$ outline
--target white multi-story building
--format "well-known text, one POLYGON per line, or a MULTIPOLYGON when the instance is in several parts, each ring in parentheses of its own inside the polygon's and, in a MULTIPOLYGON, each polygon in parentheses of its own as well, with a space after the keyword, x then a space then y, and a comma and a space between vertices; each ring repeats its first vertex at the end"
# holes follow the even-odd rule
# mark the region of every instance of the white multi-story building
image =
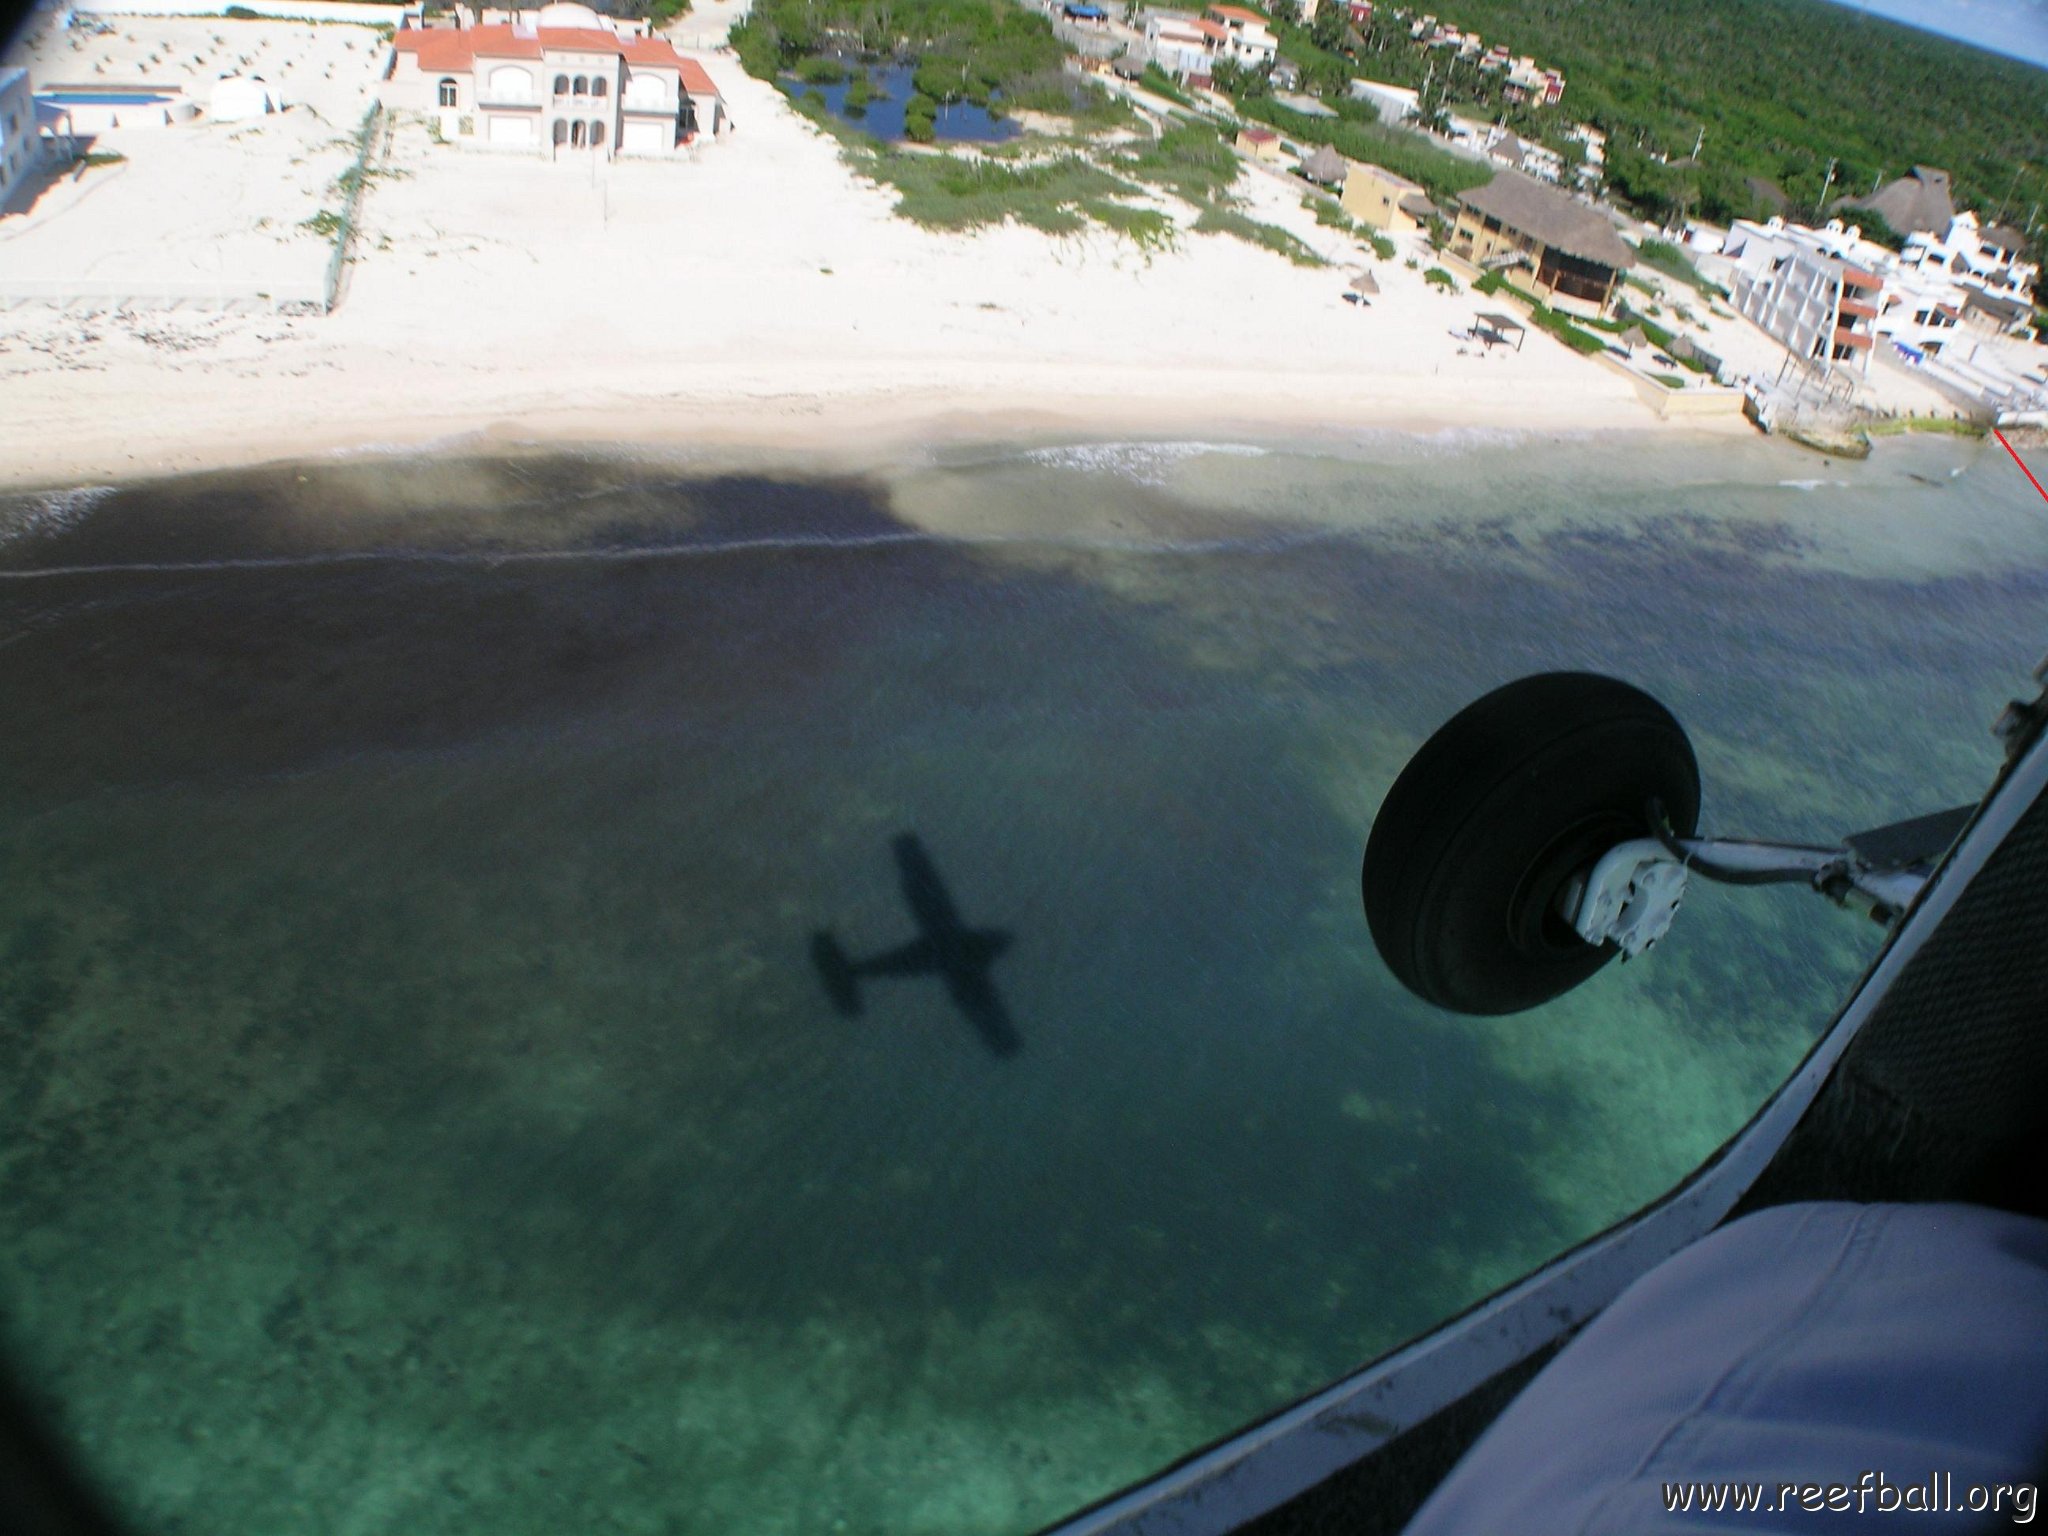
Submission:
POLYGON ((1225 29, 1225 35, 1221 40, 1221 55, 1240 67, 1255 68, 1270 66, 1277 55, 1277 39, 1268 26, 1267 18, 1258 12, 1237 5, 1220 4, 1208 6, 1204 19, 1225 29))
POLYGON ((1225 31, 1220 24, 1203 22, 1190 13, 1166 11, 1150 11, 1144 17, 1145 55, 1164 72, 1178 79, 1210 74, 1216 60, 1220 34, 1225 31))
POLYGON ((1585 149, 1585 159, 1575 170, 1575 177, 1582 186, 1589 186, 1597 182, 1604 176, 1606 135, 1590 124, 1577 124, 1566 130, 1566 137, 1580 143, 1585 149))
MULTIPOLYGON (((1781 258, 1795 249, 1875 276, 1880 284, 1869 329, 1883 342, 1895 343, 1905 360, 1916 363, 1952 350, 1960 334, 2025 336, 2032 319, 2030 287, 1990 289, 1967 266, 1935 259, 1929 253, 1943 248, 1940 241, 1910 242, 1903 256, 1864 238, 1857 227, 1834 220, 1818 230, 1774 219, 1763 225, 1740 219, 1730 228, 1717 255, 1702 262, 1709 272, 1725 276, 1738 299, 1764 281, 1781 258)), ((1950 251, 1958 254, 1976 223, 1963 213, 1955 221, 1970 220, 1955 235, 1950 251)), ((2006 270, 2023 283, 2031 277, 2031 265, 2018 261, 2006 270)))
POLYGON ((1277 57, 1277 40, 1263 15, 1245 8, 1228 4, 1209 7, 1203 15, 1167 10, 1147 11, 1144 16, 1145 54, 1164 71, 1181 79, 1209 76, 1217 65, 1226 63, 1245 68, 1271 69, 1277 57))
POLYGON ((1883 281, 1877 272, 1853 259, 1866 244, 1857 231, 1836 224, 1821 232, 1773 220, 1767 226, 1739 220, 1731 229, 1720 254, 1730 274, 1736 308, 1799 358, 1867 375, 1877 339, 1883 281))
POLYGON ((1513 59, 1504 93, 1511 101, 1534 100, 1543 105, 1553 105, 1560 101, 1565 88, 1565 77, 1559 71, 1541 66, 1533 58, 1525 56, 1513 59))
POLYGON ((4 207, 17 188, 42 162, 43 151, 27 69, 19 67, 0 68, 0 209, 4 207))
POLYGON ((2024 259, 2026 240, 2020 232, 1999 224, 1981 229, 1974 214, 1966 210, 1956 213, 1942 233, 1917 232, 1907 236, 1900 265, 1927 273, 1940 272, 1958 283, 2018 305, 2031 312, 2039 266, 2024 259))
POLYGON ((1491 125, 1485 131, 1483 147, 1489 158, 1511 169, 1520 170, 1552 185, 1560 184, 1563 173, 1563 159, 1557 152, 1539 144, 1528 143, 1500 125, 1491 125))

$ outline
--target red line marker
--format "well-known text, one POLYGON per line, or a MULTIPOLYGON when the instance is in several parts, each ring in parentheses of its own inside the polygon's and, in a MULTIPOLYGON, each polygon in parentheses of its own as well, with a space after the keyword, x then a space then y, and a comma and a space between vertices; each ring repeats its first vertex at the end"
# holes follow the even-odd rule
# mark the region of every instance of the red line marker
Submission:
POLYGON ((2033 487, 2043 496, 2044 500, 2048 500, 2048 489, 2044 489, 2040 482, 2028 468, 2000 431, 1994 426, 1993 434, 2020 468, 2033 487))

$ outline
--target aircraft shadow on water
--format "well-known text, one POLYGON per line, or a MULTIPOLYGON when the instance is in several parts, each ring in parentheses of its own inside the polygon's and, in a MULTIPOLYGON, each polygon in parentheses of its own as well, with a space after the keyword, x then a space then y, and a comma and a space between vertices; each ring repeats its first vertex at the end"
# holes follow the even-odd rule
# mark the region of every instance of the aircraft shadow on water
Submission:
POLYGON ((1021 1039, 991 978, 993 963, 1014 941, 1007 929, 967 928, 920 838, 907 832, 891 840, 904 899, 917 923, 920 936, 903 945, 858 961, 851 958, 828 929, 812 935, 811 958, 833 1007, 843 1016, 854 1017, 864 1012, 860 984, 862 978, 939 976, 956 1009, 972 1024, 991 1055, 1013 1057, 1023 1048, 1021 1039))

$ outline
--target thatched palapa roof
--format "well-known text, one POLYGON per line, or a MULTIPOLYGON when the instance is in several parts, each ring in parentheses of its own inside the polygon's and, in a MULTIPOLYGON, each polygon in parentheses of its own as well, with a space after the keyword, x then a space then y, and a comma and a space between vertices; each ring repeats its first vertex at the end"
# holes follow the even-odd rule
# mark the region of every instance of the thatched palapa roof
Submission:
POLYGON ((1332 145, 1322 144, 1303 162, 1302 173, 1309 179, 1325 185, 1335 185, 1343 182, 1348 172, 1348 161, 1332 145))
POLYGON ((1441 211, 1432 203, 1426 193, 1418 190, 1403 194, 1397 205, 1402 211, 1419 220, 1427 221, 1432 218, 1442 217, 1441 211))
POLYGON ((1994 224, 1980 231, 1980 241, 2009 256, 2016 256, 2024 253, 2027 246, 2027 236, 2022 232, 2008 225, 1994 224))
POLYGON ((1891 229, 1902 235, 1914 232, 1945 232, 1954 215, 1948 171, 1917 165, 1907 175, 1896 179, 1868 198, 1845 198, 1836 206, 1850 209, 1867 208, 1879 213, 1891 229))
POLYGON ((1790 205, 1790 198, 1775 181, 1764 177, 1752 176, 1745 178, 1744 184, 1754 203, 1772 215, 1782 215, 1790 205))
POLYGON ((1521 173, 1503 169, 1489 184, 1461 194, 1461 201, 1470 208, 1567 255, 1618 270, 1634 265, 1635 255, 1602 213, 1521 173))

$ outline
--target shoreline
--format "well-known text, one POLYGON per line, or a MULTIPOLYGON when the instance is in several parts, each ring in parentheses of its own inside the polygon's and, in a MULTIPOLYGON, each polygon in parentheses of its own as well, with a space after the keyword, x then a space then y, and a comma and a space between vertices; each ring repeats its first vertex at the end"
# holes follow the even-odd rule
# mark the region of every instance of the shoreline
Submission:
MULTIPOLYGON (((1234 237, 1181 228, 1168 249, 1149 251, 1101 231, 1057 238, 1012 222, 961 231, 927 229, 897 215, 895 193, 851 175, 837 146, 766 86, 715 55, 704 60, 745 129, 681 162, 551 163, 436 146, 421 121, 397 120, 362 209, 340 304, 321 317, 216 312, 7 310, 0 324, 0 485, 12 490, 111 484, 348 452, 426 450, 448 439, 789 458, 823 468, 873 466, 977 441, 1047 443, 1140 438, 1342 444, 1365 432, 1722 431, 1697 420, 1661 421, 1631 383, 1539 333, 1513 352, 1470 348, 1458 338, 1487 300, 1430 286, 1421 243, 1392 261, 1318 225, 1294 188, 1250 174, 1236 188, 1248 216, 1294 234, 1327 264, 1307 269, 1234 237), (1371 307, 1345 303, 1349 271, 1371 265, 1382 291, 1371 307)), ((213 261, 213 244, 166 252, 127 233, 206 218, 259 250, 293 251, 298 235, 253 227, 296 183, 220 192, 183 184, 176 143, 136 132, 122 141, 153 173, 111 178, 17 232, 0 253, 24 261, 23 233, 71 251, 93 248, 92 276, 213 261)), ((284 116, 264 124, 255 143, 295 127, 284 116)))
POLYGON ((814 473, 855 472, 898 465, 911 458, 996 445, 1011 449, 1129 441, 1230 443, 1334 453, 1383 437, 1426 437, 1452 434, 1759 439, 1743 418, 1663 421, 1644 408, 1638 421, 1607 411, 1580 414, 1563 401, 1504 412, 1449 411, 1436 402, 1354 399, 1343 413, 1329 388, 1284 390, 1271 379, 1247 395, 1240 379, 1233 399, 1011 390, 961 391, 880 389, 787 394, 770 388, 712 398, 679 397, 576 408, 479 405, 440 413, 346 412, 296 431, 224 410, 217 400, 149 422, 13 422, 0 449, 0 491, 15 494, 127 485, 176 476, 244 470, 270 464, 374 455, 426 456, 452 444, 483 450, 545 449, 794 464, 814 473))

